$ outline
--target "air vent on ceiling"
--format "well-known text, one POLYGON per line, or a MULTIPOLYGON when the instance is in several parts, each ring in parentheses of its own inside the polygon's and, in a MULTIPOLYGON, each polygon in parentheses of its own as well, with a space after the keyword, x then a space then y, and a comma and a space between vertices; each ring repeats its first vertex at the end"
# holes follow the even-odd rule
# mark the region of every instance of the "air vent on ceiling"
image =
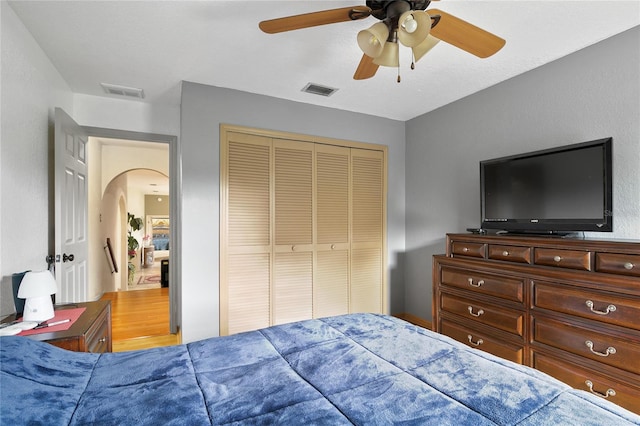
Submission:
POLYGON ((105 83, 101 83, 103 90, 108 94, 126 97, 144 99, 144 94, 143 89, 129 87, 111 84, 105 83))
POLYGON ((338 89, 328 87, 312 83, 308 83, 302 90, 304 92, 324 96, 330 96, 338 90, 338 89))

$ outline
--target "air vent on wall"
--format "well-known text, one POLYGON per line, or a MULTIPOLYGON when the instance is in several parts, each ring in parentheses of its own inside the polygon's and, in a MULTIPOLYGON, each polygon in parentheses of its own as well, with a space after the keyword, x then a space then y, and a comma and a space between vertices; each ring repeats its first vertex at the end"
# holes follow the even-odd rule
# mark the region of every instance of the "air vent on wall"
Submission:
POLYGON ((337 89, 312 83, 308 83, 302 90, 304 92, 329 97, 339 89, 337 89))
POLYGON ((126 97, 144 99, 144 94, 143 89, 129 87, 111 84, 105 83, 101 83, 103 90, 108 94, 126 97))

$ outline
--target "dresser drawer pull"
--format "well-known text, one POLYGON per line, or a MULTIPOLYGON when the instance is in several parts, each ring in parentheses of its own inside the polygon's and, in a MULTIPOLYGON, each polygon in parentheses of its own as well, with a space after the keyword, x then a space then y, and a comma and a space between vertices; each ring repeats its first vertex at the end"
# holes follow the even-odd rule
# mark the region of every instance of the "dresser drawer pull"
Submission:
POLYGON ((615 348, 613 347, 608 347, 605 352, 605 353, 598 352, 593 350, 594 345, 592 341, 587 340, 586 342, 585 340, 585 344, 593 354, 603 357, 607 357, 611 354, 615 354, 617 352, 615 348))
POLYGON ((594 304, 591 300, 588 300, 585 302, 587 307, 594 313, 600 315, 607 315, 611 312, 615 312, 616 310, 616 306, 611 304, 607 306, 606 310, 605 311, 593 310, 594 304))
POLYGON ((467 252, 470 250, 466 247, 464 247, 462 251, 466 253, 467 252))
POLYGON ((469 314, 475 317, 479 317, 484 314, 484 311, 481 309, 478 310, 477 313, 475 313, 473 312, 473 308, 472 306, 468 306, 468 308, 469 314))
POLYGON ((615 390, 609 388, 604 394, 596 391, 593 388, 593 384, 590 380, 586 380, 585 383, 589 389, 590 392, 596 395, 606 399, 610 396, 615 396, 616 394, 615 390))
POLYGON ((505 257, 509 256, 509 252, 508 251, 504 251, 503 250, 502 255, 505 257))
POLYGON ((475 284, 473 278, 468 278, 468 282, 470 286, 475 287, 480 287, 486 282, 483 280, 479 280, 476 285, 476 282, 475 284))
POLYGON ((560 262, 562 259, 562 257, 558 255, 554 256, 553 260, 556 262, 560 262))
POLYGON ((628 270, 632 270, 634 268, 634 264, 630 262, 626 262, 624 265, 624 268, 628 270))
POLYGON ((478 339, 476 343, 475 341, 474 343, 472 335, 468 335, 468 339, 469 343, 475 346, 479 346, 484 343, 482 339, 478 339))
POLYGON ((107 340, 107 338, 105 337, 102 338, 97 341, 100 343, 105 343, 107 340))

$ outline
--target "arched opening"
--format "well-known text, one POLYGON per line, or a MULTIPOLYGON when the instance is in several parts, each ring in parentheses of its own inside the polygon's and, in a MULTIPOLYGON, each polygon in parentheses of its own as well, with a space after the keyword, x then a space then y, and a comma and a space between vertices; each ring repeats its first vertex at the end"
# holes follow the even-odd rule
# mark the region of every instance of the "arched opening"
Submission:
POLYGON ((169 179, 162 171, 146 169, 132 169, 119 174, 106 185, 101 203, 100 233, 103 239, 110 238, 117 248, 116 257, 120 266, 118 274, 112 274, 106 263, 101 263, 99 274, 110 285, 105 285, 105 291, 121 291, 157 288, 161 287, 160 261, 170 257, 169 227, 170 223, 170 207, 169 179), (140 230, 131 228, 130 218, 135 218, 138 222, 140 230))

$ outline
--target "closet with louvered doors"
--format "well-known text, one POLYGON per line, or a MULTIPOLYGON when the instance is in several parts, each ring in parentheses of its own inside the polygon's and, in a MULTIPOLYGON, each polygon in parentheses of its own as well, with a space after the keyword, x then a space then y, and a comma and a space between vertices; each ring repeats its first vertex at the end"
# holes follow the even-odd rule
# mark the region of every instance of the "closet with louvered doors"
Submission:
POLYGON ((315 318, 349 313, 350 253, 350 169, 350 148, 344 147, 316 144, 316 162, 315 181, 316 207, 315 224, 316 236, 314 288, 313 300, 315 318))
POLYGON ((314 143, 273 139, 274 157, 274 251, 272 295, 272 325, 313 318, 312 296, 313 290, 313 173, 314 143))
POLYGON ((386 185, 385 148, 375 145, 330 140, 229 126, 221 128, 221 194, 220 333, 224 335, 305 319, 355 312, 385 312, 385 257, 386 185))
POLYGON ((272 142, 270 138, 237 132, 224 132, 225 139, 221 139, 221 172, 220 195, 221 202, 220 223, 220 334, 224 335, 271 326, 272 241, 272 142))

